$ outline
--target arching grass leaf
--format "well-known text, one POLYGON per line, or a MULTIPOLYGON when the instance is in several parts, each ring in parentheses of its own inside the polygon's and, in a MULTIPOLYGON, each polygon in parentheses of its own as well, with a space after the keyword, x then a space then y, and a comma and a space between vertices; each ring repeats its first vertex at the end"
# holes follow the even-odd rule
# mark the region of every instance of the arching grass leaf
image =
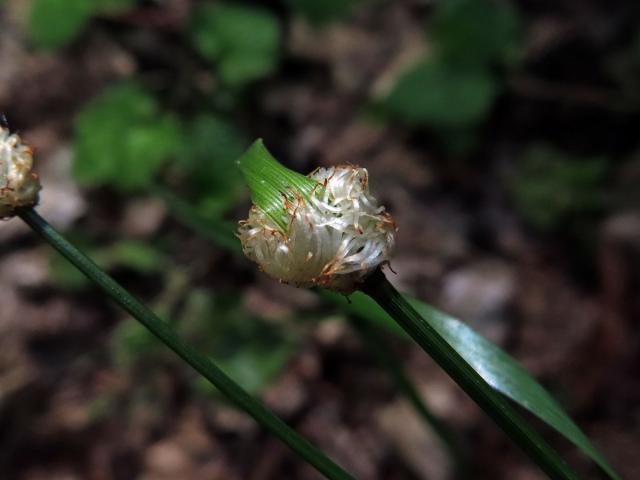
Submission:
MULTIPOLYGON (((407 297, 409 301, 422 317, 427 320, 474 369, 492 387, 535 415, 556 430, 594 460, 611 479, 621 480, 607 461, 559 404, 531 375, 522 365, 496 345, 486 339, 462 322, 414 298, 407 297)), ((391 325, 396 323, 371 298, 364 294, 357 292, 347 300, 342 296, 331 293, 326 293, 330 298, 351 313, 376 322, 391 325)))

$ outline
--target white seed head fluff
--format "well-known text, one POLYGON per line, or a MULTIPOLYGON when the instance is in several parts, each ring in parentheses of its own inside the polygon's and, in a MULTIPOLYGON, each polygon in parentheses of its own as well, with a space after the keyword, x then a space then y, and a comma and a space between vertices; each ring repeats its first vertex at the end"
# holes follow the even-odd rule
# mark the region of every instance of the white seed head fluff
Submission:
POLYGON ((319 183, 310 196, 310 201, 295 193, 284 203, 288 228, 283 232, 270 218, 254 205, 250 210, 248 219, 240 222, 239 235, 244 252, 248 258, 257 263, 264 272, 281 282, 303 287, 320 286, 345 293, 350 292, 381 264, 388 262, 394 250, 396 228, 393 219, 369 192, 367 169, 347 165, 317 169, 308 176, 319 183))
POLYGON ((38 193, 41 187, 37 175, 31 171, 33 163, 32 151, 28 146, 24 145, 18 135, 10 133, 7 129, 0 127, 0 219, 8 218, 14 216, 16 207, 26 207, 36 205, 38 198, 38 193))

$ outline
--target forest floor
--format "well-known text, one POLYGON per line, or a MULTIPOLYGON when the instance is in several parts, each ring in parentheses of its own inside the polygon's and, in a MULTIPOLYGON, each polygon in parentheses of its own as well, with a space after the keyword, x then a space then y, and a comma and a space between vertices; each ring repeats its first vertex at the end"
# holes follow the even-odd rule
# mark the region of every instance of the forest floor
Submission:
MULTIPOLYGON (((640 185, 638 128, 640 111, 611 109, 611 87, 599 78, 602 61, 622 49, 626 31, 639 26, 631 1, 604 14, 597 2, 585 2, 575 17, 550 4, 527 12, 532 35, 527 44, 525 73, 511 78, 479 133, 479 146, 466 158, 442 151, 431 132, 363 119, 362 100, 386 85, 402 65, 422 54, 420 41, 424 8, 420 2, 400 1, 357 12, 350 20, 316 31, 301 19, 288 22, 283 64, 276 75, 260 83, 234 115, 248 135, 260 138, 299 172, 344 162, 367 166, 374 192, 400 225, 391 279, 396 286, 458 317, 511 353, 551 390, 624 478, 640 478, 640 323, 640 209, 625 194, 640 185), (530 142, 543 140, 578 155, 608 155, 610 170, 604 189, 610 198, 623 198, 595 214, 571 219, 543 232, 529 225, 508 194, 514 159, 530 142)), ((59 229, 89 233, 103 245, 121 238, 172 245, 172 274, 140 273, 122 265, 112 270, 117 279, 156 307, 185 279, 196 289, 237 297, 242 310, 296 333, 296 348, 283 369, 260 393, 265 402, 356 476, 364 480, 453 479, 453 468, 437 437, 426 429, 369 353, 343 315, 308 292, 273 283, 245 261, 222 250, 174 220, 161 200, 147 195, 121 195, 107 188, 79 189, 72 177, 74 117, 84 104, 115 80, 166 61, 162 56, 175 34, 161 30, 144 38, 115 39, 125 27, 145 27, 145 16, 97 22, 81 41, 52 54, 31 50, 19 25, 0 13, 0 111, 34 148, 44 187, 40 209, 59 229), (293 322, 304 315, 314 321, 293 322)), ((52 253, 17 220, 0 224, 0 478, 7 479, 314 479, 317 475, 250 420, 210 393, 194 394, 192 374, 168 356, 143 356, 122 366, 112 354, 113 336, 125 316, 91 288, 60 288, 52 271, 52 253)), ((522 480, 545 478, 422 351, 389 334, 389 340, 429 405, 462 439, 475 478, 522 480)), ((555 446, 589 478, 596 478, 593 467, 564 439, 540 424, 555 446)), ((226 214, 233 221, 246 215, 246 202, 226 214)), ((174 1, 173 21, 180 22, 184 1, 174 1)))

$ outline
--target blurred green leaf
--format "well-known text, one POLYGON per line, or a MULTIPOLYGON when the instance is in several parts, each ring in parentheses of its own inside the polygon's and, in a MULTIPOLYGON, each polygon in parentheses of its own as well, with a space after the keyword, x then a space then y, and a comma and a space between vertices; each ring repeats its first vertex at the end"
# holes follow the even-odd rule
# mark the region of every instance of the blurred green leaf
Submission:
POLYGON ((520 48, 520 21, 516 11, 506 2, 501 2, 490 0, 447 0, 438 2, 429 30, 437 54, 448 61, 467 66, 484 66, 492 62, 508 62, 516 58, 520 48))
MULTIPOLYGON (((174 358, 161 345, 150 331, 134 318, 126 318, 119 323, 112 333, 110 345, 111 349, 111 356, 115 364, 121 368, 130 369, 137 366, 148 372, 150 367, 161 363, 165 360, 174 358)), ((185 293, 189 288, 187 275, 178 268, 164 268, 167 263, 161 255, 158 259, 158 272, 163 272, 163 289, 154 300, 153 308, 159 318, 165 321, 170 318, 177 304, 183 301, 185 293)), ((135 249, 122 248, 116 249, 116 253, 126 250, 125 258, 134 253, 135 249)))
MULTIPOLYGON (((613 479, 620 479, 606 460, 557 402, 514 358, 458 320, 416 299, 407 296, 407 299, 423 318, 444 337, 447 341, 492 387, 535 415, 568 439, 590 457, 613 479)), ((346 310, 365 319, 381 324, 396 323, 371 298, 357 291, 347 299, 340 295, 332 293, 327 294, 346 310)))
POLYGON ((237 226, 237 223, 220 219, 216 215, 212 215, 207 216, 202 213, 202 208, 197 208, 189 202, 165 188, 156 185, 153 190, 156 195, 163 200, 171 214, 179 221, 205 238, 209 239, 219 246, 233 253, 241 253, 242 249, 239 240, 233 233, 237 226))
POLYGON ((114 363, 121 368, 129 368, 142 358, 160 355, 166 355, 165 351, 152 334, 141 324, 132 318, 126 318, 117 325, 112 334, 110 343, 111 351, 111 357, 114 363))
POLYGON ((195 118, 191 123, 186 134, 186 140, 185 147, 179 159, 180 166, 187 171, 190 181, 190 188, 197 198, 200 212, 204 215, 215 217, 220 215, 245 195, 245 191, 241 173, 236 167, 236 160, 249 145, 248 139, 232 124, 221 117, 209 114, 204 114, 195 118))
POLYGON ((459 156, 464 156, 475 149, 480 144, 481 138, 475 125, 467 127, 453 128, 432 128, 437 135, 442 146, 450 155, 459 156))
POLYGON ((120 240, 107 247, 96 252, 93 256, 94 260, 107 270, 119 267, 123 267, 144 274, 149 274, 157 272, 161 272, 166 264, 166 259, 164 255, 147 242, 128 240, 120 240))
POLYGON ((358 4, 363 0, 325 0, 321 1, 313 0, 286 0, 292 10, 308 19, 313 24, 319 25, 327 23, 331 21, 338 20, 348 15, 357 3, 358 4))
POLYGON ((54 251, 51 254, 49 261, 49 274, 51 282, 58 288, 65 290, 74 291, 80 290, 86 287, 90 282, 89 280, 63 257, 58 253, 54 251))
POLYGON ((233 4, 204 4, 195 11, 190 33, 192 40, 197 50, 207 59, 216 62, 222 81, 231 87, 240 87, 264 77, 274 71, 278 62, 280 38, 280 29, 276 17, 267 10, 257 7, 233 4))
MULTIPOLYGON (((247 390, 252 393, 259 393, 280 373, 296 350, 292 336, 281 331, 277 325, 271 325, 249 313, 241 304, 237 296, 212 295, 203 289, 190 290, 184 302, 184 308, 175 323, 175 327, 181 335, 200 350, 212 357, 221 368, 247 390)), ((136 365, 144 365, 146 369, 165 360, 170 362, 174 360, 173 356, 158 345, 151 333, 133 319, 128 319, 121 322, 113 332, 111 344, 112 357, 117 365, 126 368, 130 368, 136 365)), ((201 393, 218 395, 217 390, 199 378, 194 378, 194 388, 201 393)))
POLYGON ((75 122, 76 139, 73 171, 78 181, 87 186, 109 185, 125 191, 139 189, 149 185, 164 162, 181 148, 182 141, 179 123, 173 115, 161 111, 154 98, 140 86, 134 83, 125 83, 110 88, 97 98, 90 102, 77 116, 75 122))
POLYGON ((111 392, 103 392, 105 393, 100 393, 87 404, 86 408, 86 415, 89 423, 94 424, 106 419, 113 414, 114 414, 116 407, 115 395, 111 392))
POLYGON ((488 114, 499 91, 499 87, 491 74, 485 69, 466 69, 435 59, 429 59, 416 65, 398 79, 396 84, 385 100, 384 105, 388 112, 410 124, 419 125, 429 125, 442 128, 460 128, 472 126, 483 120, 488 114))
MULTIPOLYGON (((185 308, 177 326, 179 332, 206 352, 231 376, 241 385, 251 393, 257 393, 267 386, 282 370, 295 351, 291 336, 285 334, 275 325, 271 325, 249 313, 240 303, 237 297, 214 296, 203 290, 195 290, 188 297, 185 308)), ((202 389, 203 385, 197 385, 202 389)))
POLYGON ((92 16, 99 13, 112 14, 125 10, 135 4, 135 0, 33 0, 31 8, 28 27, 31 38, 38 47, 52 49, 63 47, 73 40, 83 29, 92 16))
POLYGON ((35 44, 40 47, 53 49, 62 47, 71 41, 82 29, 91 16, 94 10, 93 0, 34 0, 31 9, 29 21, 29 33, 35 44))
MULTIPOLYGON (((77 242, 84 243, 83 249, 89 252, 96 263, 105 270, 110 271, 116 268, 125 268, 143 274, 149 274, 161 271, 166 263, 164 255, 148 243, 139 241, 122 240, 105 247, 93 247, 85 242, 77 242)), ((50 274, 53 283, 60 288, 71 290, 79 290, 89 285, 89 280, 60 255, 53 252, 50 261, 50 274)))
POLYGON ((546 145, 537 145, 529 148, 519 163, 511 188, 517 209, 529 223, 542 230, 554 229, 573 215, 594 213, 601 209, 604 202, 602 184, 608 168, 607 159, 602 157, 586 158, 572 158, 560 151, 546 145))
POLYGON ((125 11, 136 5, 137 0, 93 0, 93 2, 96 6, 96 11, 103 13, 111 14, 120 12, 125 11))

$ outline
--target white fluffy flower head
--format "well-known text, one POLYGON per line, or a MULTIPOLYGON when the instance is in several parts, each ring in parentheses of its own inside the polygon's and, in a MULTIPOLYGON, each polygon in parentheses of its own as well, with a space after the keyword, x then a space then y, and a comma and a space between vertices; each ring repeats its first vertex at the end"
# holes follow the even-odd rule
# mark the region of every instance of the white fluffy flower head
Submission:
POLYGON ((8 218, 14 216, 16 208, 33 206, 37 203, 40 184, 37 175, 32 172, 33 157, 31 149, 23 143, 18 135, 10 133, 7 129, 0 127, 0 218, 8 218))
POLYGON ((264 272, 282 282, 302 287, 320 286, 345 293, 351 292, 371 273, 382 264, 389 261, 395 246, 395 223, 391 217, 369 192, 367 169, 343 165, 335 167, 317 169, 308 176, 317 183, 308 196, 289 190, 290 195, 283 195, 286 229, 276 224, 269 215, 255 205, 251 209, 247 220, 240 222, 239 235, 245 254, 259 265, 264 272))

